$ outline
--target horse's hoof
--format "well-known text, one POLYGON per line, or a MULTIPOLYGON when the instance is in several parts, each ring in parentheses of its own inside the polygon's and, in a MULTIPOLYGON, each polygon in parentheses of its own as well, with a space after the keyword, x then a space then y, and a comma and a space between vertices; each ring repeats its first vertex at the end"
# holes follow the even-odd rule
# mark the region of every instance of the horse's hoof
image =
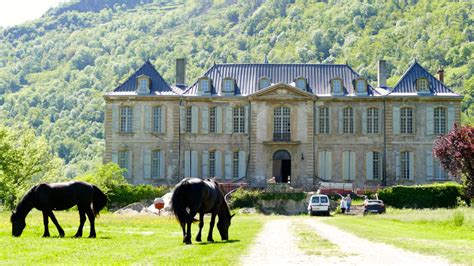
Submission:
POLYGON ((96 238, 96 235, 90 235, 89 238, 96 238))
POLYGON ((201 242, 201 238, 196 238, 196 242, 201 242))
POLYGON ((41 237, 46 238, 50 237, 50 235, 49 234, 45 234, 41 237))
POLYGON ((77 234, 73 237, 76 238, 81 238, 82 237, 82 233, 81 235, 77 234))
POLYGON ((64 238, 65 236, 64 232, 63 234, 60 234, 59 236, 60 238, 64 238))
POLYGON ((187 245, 191 245, 193 243, 190 241, 186 241, 185 244, 187 245))
POLYGON ((206 241, 211 242, 216 242, 212 239, 209 239, 206 241))

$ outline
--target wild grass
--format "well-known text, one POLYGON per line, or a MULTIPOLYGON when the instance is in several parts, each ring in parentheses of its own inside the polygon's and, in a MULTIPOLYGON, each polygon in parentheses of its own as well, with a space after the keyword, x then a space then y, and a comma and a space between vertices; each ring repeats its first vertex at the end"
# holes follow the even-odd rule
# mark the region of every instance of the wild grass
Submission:
POLYGON ((332 219, 324 220, 329 224, 335 225, 342 229, 373 241, 388 243, 405 249, 429 255, 433 255, 445 257, 453 263, 470 265, 474 265, 474 208, 442 209, 424 209, 420 210, 404 209, 396 209, 388 208, 386 214, 380 215, 373 215, 353 217, 343 216, 336 216, 332 219))
POLYGON ((328 240, 323 238, 316 233, 310 226, 300 221, 294 221, 292 225, 292 229, 295 233, 298 239, 298 248, 302 250, 305 254, 310 255, 315 255, 328 257, 335 256, 341 256, 341 253, 339 247, 328 240))
MULTIPOLYGON (((144 216, 131 216, 108 214, 102 214, 96 225, 97 239, 88 239, 89 226, 87 221, 84 230, 85 237, 80 239, 71 238, 76 232, 79 221, 78 212, 55 212, 59 222, 66 232, 66 238, 57 238, 58 233, 54 225, 50 223, 51 238, 40 238, 43 232, 42 217, 40 212, 34 210, 27 218, 27 226, 21 237, 15 238, 11 236, 11 226, 8 212, 0 212, 0 264, 28 265, 33 264, 86 264, 90 265, 105 264, 156 264, 160 265, 181 264, 203 265, 201 264, 225 265, 238 263, 240 255, 245 252, 261 228, 265 217, 261 216, 249 216, 237 215, 232 221, 229 233, 230 240, 225 242, 220 241, 220 236, 216 227, 214 233, 215 243, 198 243, 194 241, 197 230, 197 224, 193 224, 193 245, 182 245, 182 231, 175 219, 170 217, 144 216)), ((207 239, 209 217, 206 217, 203 233, 203 240, 207 239)))

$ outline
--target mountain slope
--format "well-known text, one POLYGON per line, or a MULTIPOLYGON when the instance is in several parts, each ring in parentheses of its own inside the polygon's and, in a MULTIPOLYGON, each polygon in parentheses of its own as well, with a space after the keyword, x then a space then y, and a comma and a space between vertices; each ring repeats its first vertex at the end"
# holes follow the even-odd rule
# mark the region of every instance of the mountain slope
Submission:
POLYGON ((69 164, 68 175, 72 176, 87 169, 91 162, 101 158, 103 146, 103 93, 112 90, 146 60, 150 59, 169 83, 174 83, 174 60, 178 57, 187 57, 187 80, 189 84, 215 62, 263 62, 266 54, 270 63, 297 62, 349 63, 356 71, 375 81, 376 60, 383 57, 389 61, 390 83, 394 84, 414 57, 434 74, 440 67, 446 69, 446 83, 455 90, 466 95, 463 107, 466 121, 473 121, 474 111, 474 29, 474 11, 471 3, 421 0, 359 2, 355 0, 322 2, 297 0, 287 1, 271 0, 267 1, 221 0, 154 1, 148 4, 126 6, 119 0, 95 0, 97 5, 86 13, 67 5, 52 10, 36 21, 6 29, 0 30, 0 119, 4 124, 28 123, 49 140, 55 152, 69 164))

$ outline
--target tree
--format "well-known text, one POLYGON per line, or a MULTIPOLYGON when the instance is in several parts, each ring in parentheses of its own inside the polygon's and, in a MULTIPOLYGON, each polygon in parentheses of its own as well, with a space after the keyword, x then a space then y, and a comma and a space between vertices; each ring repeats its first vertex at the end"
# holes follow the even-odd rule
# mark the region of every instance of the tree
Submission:
POLYGON ((465 178, 467 190, 467 196, 470 198, 474 198, 474 127, 469 126, 459 127, 455 125, 453 129, 445 135, 437 139, 434 144, 433 151, 434 155, 439 161, 442 167, 448 171, 451 175, 456 176, 462 174, 465 178))

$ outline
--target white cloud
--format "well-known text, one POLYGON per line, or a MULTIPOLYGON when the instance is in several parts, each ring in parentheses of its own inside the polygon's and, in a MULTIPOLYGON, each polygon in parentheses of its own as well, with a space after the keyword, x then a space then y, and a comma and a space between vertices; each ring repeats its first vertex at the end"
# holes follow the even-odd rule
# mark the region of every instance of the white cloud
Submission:
POLYGON ((49 8, 57 6, 60 2, 67 2, 63 0, 4 0, 0 0, 0 26, 6 27, 16 25, 31 20, 41 17, 49 8))

